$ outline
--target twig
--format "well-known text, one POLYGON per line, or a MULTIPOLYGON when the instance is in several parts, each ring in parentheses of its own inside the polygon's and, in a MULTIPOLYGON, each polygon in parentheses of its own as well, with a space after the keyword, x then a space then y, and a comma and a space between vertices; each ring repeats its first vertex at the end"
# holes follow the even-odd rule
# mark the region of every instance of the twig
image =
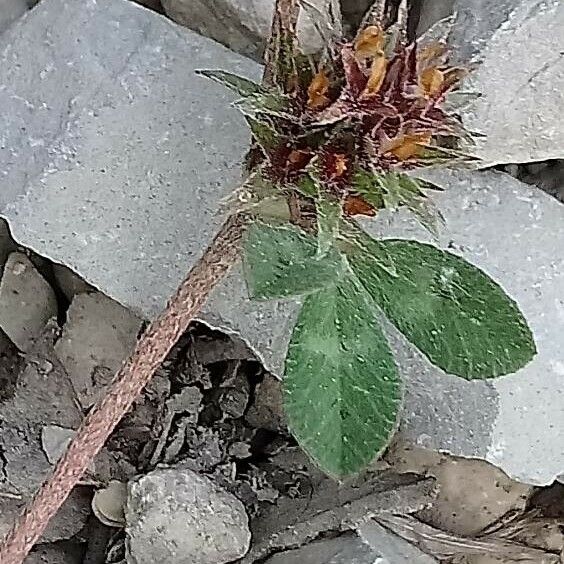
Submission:
POLYGON ((430 526, 411 516, 404 516, 389 514, 378 514, 375 518, 381 525, 395 534, 414 545, 424 552, 440 559, 450 558, 460 555, 489 555, 493 557, 546 564, 557 564, 560 558, 557 554, 530 547, 519 543, 502 539, 488 538, 466 538, 448 533, 430 526))
POLYGON ((104 398, 98 402, 84 420, 66 451, 55 467, 49 479, 42 486, 9 533, 0 547, 0 563, 5 564, 20 564, 44 531, 49 521, 56 513, 123 416, 130 408, 137 397, 208 298, 210 293, 234 263, 239 255, 240 243, 244 231, 245 217, 233 216, 225 222, 212 243, 191 270, 170 301, 166 308, 147 329, 139 341, 132 355, 117 373, 104 398))

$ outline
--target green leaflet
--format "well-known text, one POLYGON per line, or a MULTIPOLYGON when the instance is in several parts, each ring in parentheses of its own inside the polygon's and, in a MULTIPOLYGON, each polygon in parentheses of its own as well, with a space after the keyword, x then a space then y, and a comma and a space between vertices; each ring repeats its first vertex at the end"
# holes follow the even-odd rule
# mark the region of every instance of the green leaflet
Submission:
POLYGON ((377 209, 384 207, 394 209, 404 206, 415 215, 421 224, 435 236, 438 232, 438 226, 443 218, 433 204, 421 190, 432 187, 427 183, 404 174, 391 172, 384 174, 376 174, 360 169, 353 178, 352 185, 365 199, 377 209))
POLYGON ((319 187, 317 182, 310 175, 306 174, 297 181, 295 185, 292 186, 303 195, 310 198, 314 198, 318 195, 319 191, 319 187))
POLYGON ((480 379, 500 376, 517 371, 530 361, 537 351, 530 329, 515 303, 497 284, 482 271, 461 258, 431 246, 413 241, 397 240, 376 241, 363 233, 358 233, 356 242, 347 247, 347 257, 352 268, 368 292, 396 327, 436 365, 447 372, 468 379, 480 379), (387 269, 382 268, 379 264, 388 264, 387 269))
POLYGON ((298 318, 289 347, 284 380, 285 407, 290 429, 303 449, 313 458, 323 471, 335 477, 340 477, 357 472, 374 460, 387 445, 395 430, 402 397, 402 385, 390 349, 374 315, 374 308, 354 277, 345 276, 337 285, 327 287, 307 297, 298 318))
POLYGON ((227 87, 243 97, 249 96, 253 94, 258 94, 265 91, 260 84, 232 73, 220 70, 197 70, 196 73, 205 77, 213 80, 227 87))
POLYGON ((318 256, 318 247, 316 238, 306 234, 293 227, 274 227, 258 222, 249 227, 244 242, 244 260, 245 274, 250 296, 254 299, 263 299, 280 298, 310 293, 333 282, 343 274, 344 262, 340 254, 332 248, 323 256, 318 256))
POLYGON ((279 133, 277 132, 272 123, 266 116, 261 119, 257 119, 253 116, 247 115, 246 120, 251 130, 254 139, 258 143, 265 153, 281 145, 282 139, 279 133))
POLYGON ((427 146, 418 158, 425 167, 434 167, 451 166, 455 165, 459 168, 471 168, 476 166, 480 162, 479 158, 455 149, 451 149, 435 146, 427 146))
POLYGON ((266 116, 273 118, 278 118, 289 121, 296 121, 297 118, 290 113, 290 101, 286 96, 276 93, 263 93, 253 94, 236 101, 233 105, 245 116, 260 121, 266 116))

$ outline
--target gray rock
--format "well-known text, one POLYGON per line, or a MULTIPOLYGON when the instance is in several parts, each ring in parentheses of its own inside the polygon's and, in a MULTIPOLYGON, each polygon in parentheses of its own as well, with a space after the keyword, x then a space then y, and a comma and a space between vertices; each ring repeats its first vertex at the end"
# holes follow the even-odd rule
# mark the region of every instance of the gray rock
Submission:
POLYGON ((0 325, 6 334, 21 351, 26 352, 30 350, 49 319, 57 315, 57 300, 51 287, 39 273, 27 256, 21 253, 11 253, 7 260, 0 284, 0 325))
POLYGON ((28 6, 26 0, 0 0, 0 34, 6 29, 16 20, 24 14, 28 10, 28 6))
MULTIPOLYGON (((218 202, 239 181, 238 165, 249 138, 238 115, 227 107, 229 96, 218 86, 191 75, 195 68, 224 68, 249 76, 260 76, 260 67, 127 1, 87 3, 71 0, 45 0, 21 22, 14 25, 0 61, 0 83, 9 83, 15 96, 0 89, 2 131, 14 151, 30 155, 25 165, 1 152, 0 211, 9 221, 16 240, 73 269, 100 290, 147 318, 154 318, 218 228, 222 218, 217 214, 218 202), (39 30, 49 29, 53 49, 42 49, 39 30), (22 99, 39 108, 44 100, 49 111, 29 112, 22 99), (22 136, 18 118, 26 114, 27 136, 22 136), (69 237, 69 209, 74 219, 69 237)), ((465 171, 456 174, 440 173, 437 180, 446 190, 434 196, 448 223, 437 244, 460 253, 493 276, 518 302, 532 327, 540 351, 534 360, 516 374, 492 382, 467 382, 439 372, 397 335, 392 335, 408 385, 403 427, 408 438, 420 445, 463 456, 487 459, 516 479, 543 486, 564 472, 564 452, 555 446, 564 442, 564 353, 560 341, 564 323, 561 298, 564 281, 564 207, 553 198, 502 173, 465 171)), ((280 375, 289 335, 299 305, 294 301, 250 303, 238 267, 208 302, 199 319, 216 328, 242 336, 272 373, 280 375)), ((382 215, 372 229, 378 234, 428 240, 407 214, 382 215)), ((548 15, 559 16, 561 10, 550 1, 544 10, 533 11, 523 30, 535 31, 548 15)), ((542 97, 524 105, 519 118, 544 119, 542 97)), ((500 128, 514 127, 502 106, 490 114, 500 128)), ((564 130, 556 105, 546 111, 553 121, 547 131, 564 130)), ((514 56, 528 73, 543 67, 529 57, 514 56)), ((524 144, 541 146, 545 138, 532 132, 524 144)), ((492 59, 491 72, 506 73, 505 65, 492 59)), ((495 39, 518 38, 512 27, 495 39)), ((506 133, 500 148, 517 140, 506 133)))
MULTIPOLYGON (((301 547, 297 549, 281 552, 276 554, 264 561, 267 564, 374 564, 379 554, 357 536, 355 535, 345 535, 335 538, 318 541, 301 547)), ((392 561, 396 564, 401 564, 401 561, 392 561)))
POLYGON ((352 24, 353 27, 360 22, 370 6, 374 3, 372 0, 341 0, 341 9, 344 19, 347 24, 352 24))
POLYGON ((42 448, 50 464, 54 465, 63 454, 76 432, 75 430, 55 425, 47 425, 41 429, 41 440, 42 448))
MULTIPOLYGON (((41 537, 40 542, 54 542, 71 538, 81 531, 86 524, 91 511, 90 506, 90 491, 82 487, 74 489, 50 523, 41 537)), ((22 498, 16 499, 3 496, 0 500, 0 535, 3 539, 23 510, 26 500, 22 498)), ((50 559, 45 564, 51 564, 50 559)), ((46 473, 43 478, 48 478, 46 473)))
MULTIPOLYGON (((214 39, 240 53, 257 57, 262 53, 270 30, 274 5, 274 0, 222 0, 211 2, 204 0, 163 0, 163 5, 167 14, 179 23, 199 32, 203 35, 214 39)), ((302 10, 298 24, 301 45, 308 54, 318 51, 324 44, 310 17, 302 10)), ((317 22, 323 27, 322 18, 328 22, 335 20, 336 25, 340 28, 340 9, 338 0, 310 0, 319 11, 317 22)))
POLYGON ((417 27, 417 36, 421 36, 437 22, 451 15, 454 11, 454 6, 457 0, 420 0, 420 4, 419 19, 417 27))
POLYGON ((91 406, 134 347, 141 324, 140 319, 118 303, 99 293, 93 294, 79 294, 75 296, 67 312, 67 319, 61 337, 55 345, 55 352, 68 373, 80 403, 85 408, 91 406))
POLYGON ((269 375, 266 375, 263 381, 258 384, 255 390, 255 396, 252 404, 245 416, 245 418, 249 424, 256 428, 262 428, 277 432, 282 431, 286 429, 286 425, 283 408, 282 386, 280 381, 269 375))
POLYGON ((20 352, 17 348, 0 328, 0 403, 14 396, 20 372, 24 364, 24 360, 20 352))
POLYGON ((63 543, 37 545, 33 550, 26 558, 24 564, 81 564, 83 561, 83 556, 84 548, 78 543, 67 542, 63 543))
POLYGON ((249 548, 250 538, 247 516, 243 504, 231 494, 219 488, 209 479, 187 469, 157 469, 130 484, 126 512, 126 527, 128 551, 127 560, 128 564, 151 564, 162 561, 168 564, 222 564, 243 557, 249 548))
POLYGON ((451 34, 450 41, 454 50, 453 54, 459 61, 467 61, 479 55, 493 35, 501 29, 507 22, 513 10, 527 1, 532 6, 537 0, 422 0, 418 32, 418 36, 427 31, 434 23, 456 12, 456 19, 451 34))
POLYGON ((4 266, 7 259, 10 253, 16 250, 16 246, 15 243, 11 237, 8 226, 5 220, 0 219, 0 278, 1 278, 4 266))
POLYGON ((56 282, 60 289, 68 300, 71 302, 75 295, 94 291, 94 288, 86 282, 78 275, 66 266, 58 264, 54 264, 52 267, 56 282))
POLYGON ((483 161, 483 167, 504 163, 523 163, 561 157, 560 147, 564 144, 564 136, 560 109, 564 104, 564 58, 560 54, 564 49, 564 4, 558 0, 459 0, 440 2, 436 0, 425 0, 423 7, 420 29, 426 27, 436 18, 450 11, 450 5, 457 15, 450 40, 455 58, 464 64, 473 59, 481 63, 466 82, 465 89, 481 93, 482 97, 474 102, 463 114, 465 124, 471 129, 485 133, 487 137, 479 141, 476 153, 483 161))
POLYGON ((538 0, 523 0, 515 5, 506 23, 497 29, 480 53, 481 64, 469 81, 468 87, 482 93, 482 97, 471 106, 464 117, 468 126, 488 135, 479 143, 477 153, 488 164, 538 161, 562 157, 559 148, 564 142, 564 138, 560 108, 564 106, 564 57, 558 54, 564 51, 564 4, 557 0, 542 2, 538 0))

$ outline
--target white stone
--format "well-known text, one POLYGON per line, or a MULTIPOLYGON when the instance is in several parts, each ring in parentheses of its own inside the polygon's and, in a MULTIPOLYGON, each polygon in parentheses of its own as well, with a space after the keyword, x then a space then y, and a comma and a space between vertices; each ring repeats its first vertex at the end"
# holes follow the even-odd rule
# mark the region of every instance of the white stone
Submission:
POLYGON ((396 535, 375 521, 370 520, 358 526, 358 532, 360 536, 372 549, 376 554, 373 564, 437 564, 437 560, 429 555, 420 550, 416 546, 396 535))
POLYGON ((6 334, 21 351, 28 352, 33 348, 33 344, 49 319, 57 315, 57 303, 55 295, 51 287, 36 269, 28 257, 22 253, 14 252, 8 257, 0 283, 0 325, 6 334))
POLYGON ((521 0, 515 7, 507 21, 497 29, 479 55, 482 62, 468 82, 468 88, 482 93, 482 97, 473 104, 464 116, 466 125, 487 135, 479 144, 477 154, 484 160, 484 164, 519 163, 561 158, 564 141, 564 129, 562 125, 562 109, 564 105, 564 58, 560 54, 564 49, 564 4, 559 0, 551 0, 541 3, 534 0, 521 0))
POLYGON ((127 557, 128 564, 153 564, 160 561, 169 564, 224 564, 243 557, 248 550, 251 536, 248 526, 248 518, 242 503, 230 493, 219 488, 208 478, 186 469, 169 468, 156 470, 130 483, 126 509, 127 557))
POLYGON ((75 296, 67 312, 67 321, 64 326, 62 335, 55 345, 55 352, 68 373, 78 398, 84 408, 90 407, 103 390, 135 345, 141 321, 127 309, 99 292, 94 294, 79 294, 75 296))
MULTIPOLYGON (((219 0, 212 2, 205 0, 162 0, 166 13, 179 23, 210 37, 238 52, 248 55, 256 55, 262 52, 270 31, 275 0, 219 0)), ((312 53, 321 49, 324 43, 313 22, 303 9, 298 22, 300 44, 306 53, 312 53)), ((334 21, 340 30, 340 9, 338 0, 310 0, 311 4, 320 12, 316 21, 324 32, 327 26, 322 20, 329 22, 334 21)))

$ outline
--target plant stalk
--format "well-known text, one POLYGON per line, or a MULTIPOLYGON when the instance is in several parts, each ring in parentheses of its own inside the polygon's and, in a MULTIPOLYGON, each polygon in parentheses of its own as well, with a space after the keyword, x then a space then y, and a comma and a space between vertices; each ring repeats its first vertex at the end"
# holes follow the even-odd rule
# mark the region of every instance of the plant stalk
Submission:
POLYGON ((109 436, 136 399, 206 301, 211 292, 227 273, 239 256, 241 241, 248 219, 241 215, 233 215, 225 222, 213 241, 193 267, 170 300, 165 309, 148 327, 138 342, 133 353, 116 374, 104 397, 96 403, 82 423, 66 451, 56 465, 51 475, 39 490, 7 535, 0 548, 0 563, 5 564, 21 564, 33 546, 39 539, 49 522, 69 495, 109 436))

